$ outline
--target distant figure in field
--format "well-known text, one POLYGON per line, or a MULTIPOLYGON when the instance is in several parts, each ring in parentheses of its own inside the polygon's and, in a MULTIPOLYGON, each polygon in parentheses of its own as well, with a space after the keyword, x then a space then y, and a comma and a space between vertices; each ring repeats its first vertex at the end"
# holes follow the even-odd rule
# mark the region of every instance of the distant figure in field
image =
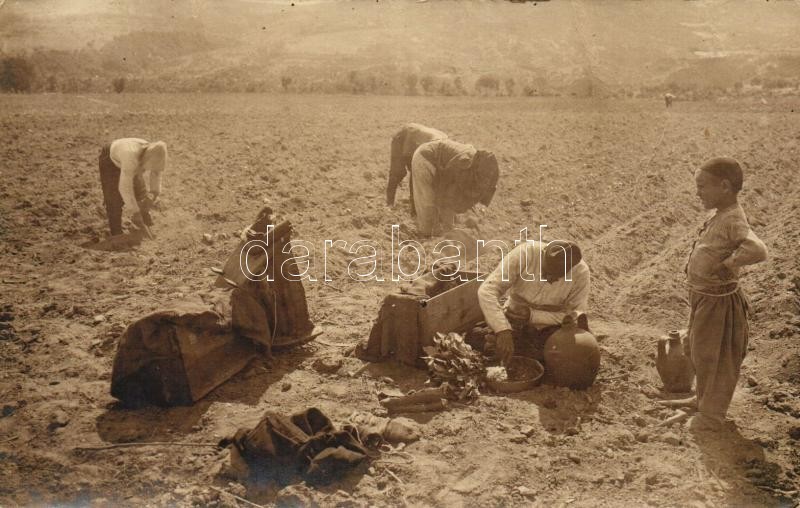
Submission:
POLYGON ((479 202, 488 206, 494 195, 499 177, 499 171, 496 158, 490 151, 478 150, 471 146, 447 139, 423 143, 413 155, 411 166, 413 199, 416 207, 417 232, 423 237, 450 230, 454 226, 455 214, 465 212, 479 202))
MULTIPOLYGON (((394 206, 396 191, 399 185, 405 177, 407 173, 411 173, 411 166, 413 154, 421 144, 431 141, 448 138, 447 134, 435 129, 415 123, 407 123, 395 134, 392 140, 389 178, 386 193, 387 205, 394 206)), ((412 186, 412 177, 410 176, 409 187, 411 214, 415 214, 414 200, 412 186)))
POLYGON ((664 97, 666 108, 670 108, 676 96, 670 93, 665 93, 664 97))
POLYGON ((132 216, 133 223, 143 229, 153 224, 148 209, 158 201, 161 190, 162 175, 166 167, 167 157, 166 144, 161 141, 151 142, 136 138, 122 138, 104 146, 101 150, 99 158, 99 166, 100 178, 111 235, 114 236, 122 234, 122 209, 124 205, 132 216), (145 184, 144 176, 145 172, 149 172, 149 192, 145 184))

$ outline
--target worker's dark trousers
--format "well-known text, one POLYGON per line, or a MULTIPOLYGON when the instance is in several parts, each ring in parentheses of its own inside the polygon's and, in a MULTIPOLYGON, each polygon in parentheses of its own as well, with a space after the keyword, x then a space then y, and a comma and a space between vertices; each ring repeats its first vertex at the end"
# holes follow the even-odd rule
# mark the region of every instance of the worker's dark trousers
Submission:
MULTIPOLYGON (((119 184, 121 171, 110 158, 110 145, 106 144, 101 150, 99 158, 99 171, 105 206, 111 234, 117 235, 122 233, 122 210, 124 203, 123 199, 119 191, 119 184)), ((143 200, 146 196, 146 188, 143 177, 137 174, 134 178, 134 194, 137 201, 143 200)))

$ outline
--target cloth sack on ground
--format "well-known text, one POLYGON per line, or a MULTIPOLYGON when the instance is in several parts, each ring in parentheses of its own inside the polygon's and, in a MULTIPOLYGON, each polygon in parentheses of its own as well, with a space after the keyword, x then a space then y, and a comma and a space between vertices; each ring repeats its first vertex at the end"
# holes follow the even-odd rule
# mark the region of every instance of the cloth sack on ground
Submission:
MULTIPOLYGON (((300 340, 310 337, 314 329, 314 325, 310 320, 304 288, 301 281, 279 275, 270 275, 276 280, 243 280, 231 294, 230 303, 232 310, 232 324, 235 332, 264 346, 270 355, 272 348, 296 344, 300 340)), ((289 255, 283 254, 283 245, 276 249, 276 257, 270 260, 270 270, 275 272, 275 266, 282 267, 289 255)), ((291 260, 287 273, 296 275, 297 269, 291 260)))
POLYGON ((246 287, 233 289, 231 296, 232 322, 233 328, 239 335, 250 339, 264 346, 268 355, 271 355, 272 338, 275 325, 275 295, 270 291, 266 283, 248 281, 246 287))
POLYGON ((253 429, 240 429, 232 439, 222 441, 220 445, 232 444, 251 469, 291 467, 312 481, 327 482, 344 473, 362 462, 367 456, 367 450, 351 433, 344 430, 336 430, 330 419, 317 408, 311 408, 289 416, 269 411, 253 429))
POLYGON ((256 355, 253 346, 249 341, 234 336, 230 322, 230 310, 224 295, 217 295, 209 304, 197 297, 174 303, 167 309, 150 314, 129 325, 121 338, 114 360, 110 393, 127 405, 138 406, 151 403, 161 405, 190 405, 240 370, 256 355))

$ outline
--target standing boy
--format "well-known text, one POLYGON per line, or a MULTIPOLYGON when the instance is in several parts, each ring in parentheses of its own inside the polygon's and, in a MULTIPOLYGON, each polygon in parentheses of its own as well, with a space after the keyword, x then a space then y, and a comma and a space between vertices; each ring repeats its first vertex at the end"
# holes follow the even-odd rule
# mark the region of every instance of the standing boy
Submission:
POLYGON ((748 341, 748 299, 739 285, 739 269, 743 266, 761 262, 767 258, 767 250, 764 244, 751 230, 744 212, 737 199, 743 180, 743 172, 738 162, 731 158, 722 157, 709 160, 695 173, 697 194, 706 210, 716 209, 715 215, 704 223, 693 245, 686 268, 690 295, 689 341, 692 361, 696 369, 697 383, 696 388, 698 413, 692 420, 691 427, 698 430, 717 430, 722 426, 738 380, 740 368, 747 351, 748 341))

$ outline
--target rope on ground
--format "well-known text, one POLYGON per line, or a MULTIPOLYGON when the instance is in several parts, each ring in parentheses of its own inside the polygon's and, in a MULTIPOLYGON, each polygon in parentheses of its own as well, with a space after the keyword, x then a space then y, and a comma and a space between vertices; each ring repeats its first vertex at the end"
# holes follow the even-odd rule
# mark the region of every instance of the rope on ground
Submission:
POLYGON ((656 425, 659 427, 663 427, 668 426, 672 424, 681 422, 688 419, 695 411, 686 411, 678 410, 674 416, 670 417, 656 425))
POLYGON ((323 339, 316 339, 316 342, 325 345, 333 347, 349 347, 353 346, 353 344, 334 342, 327 341, 323 339))

